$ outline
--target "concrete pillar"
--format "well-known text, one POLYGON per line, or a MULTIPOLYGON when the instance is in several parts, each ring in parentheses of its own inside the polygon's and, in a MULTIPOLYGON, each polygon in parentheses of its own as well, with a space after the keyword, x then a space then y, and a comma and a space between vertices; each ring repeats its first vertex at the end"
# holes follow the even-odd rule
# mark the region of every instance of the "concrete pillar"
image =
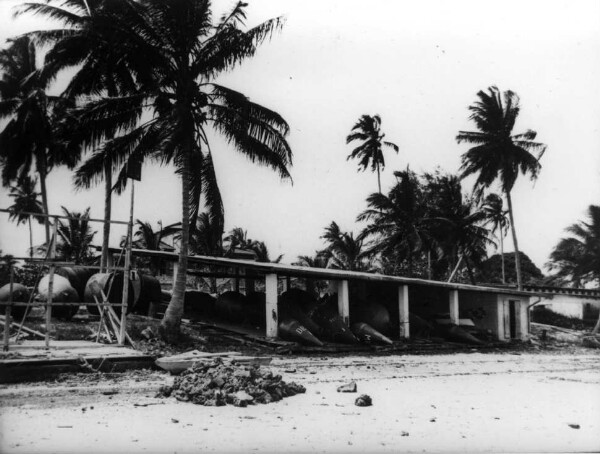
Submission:
POLYGON ((497 339, 501 341, 505 340, 504 319, 504 298, 502 294, 497 294, 497 308, 496 306, 497 314, 497 339))
POLYGON ((338 281, 337 289, 338 297, 338 313, 348 325, 349 321, 349 294, 348 283, 347 279, 342 281, 338 281))
POLYGON ((287 291, 289 286, 289 277, 284 278, 286 279, 282 279, 282 293, 287 291))
POLYGON ((276 274, 267 274, 265 277, 266 309, 266 336, 272 338, 278 336, 278 308, 277 306, 278 290, 277 286, 278 282, 276 274))
POLYGON ((398 297, 399 319, 399 337, 402 339, 410 339, 409 309, 409 287, 406 285, 401 285, 398 289, 398 297))
POLYGON ((451 290, 449 296, 449 303, 450 323, 452 324, 459 325, 459 290, 451 290))
POLYGON ((529 298, 525 298, 527 299, 522 299, 516 303, 516 312, 517 318, 516 322, 517 328, 517 338, 523 341, 528 340, 529 336, 529 298))

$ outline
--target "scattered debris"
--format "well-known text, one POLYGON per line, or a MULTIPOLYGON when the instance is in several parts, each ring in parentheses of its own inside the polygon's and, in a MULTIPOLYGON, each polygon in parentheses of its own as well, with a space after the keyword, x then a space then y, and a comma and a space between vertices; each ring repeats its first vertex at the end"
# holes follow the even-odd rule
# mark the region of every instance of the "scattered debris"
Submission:
POLYGON ((179 423, 179 420, 174 418, 171 418, 172 423, 179 423))
POLYGON ((370 406, 372 405, 372 401, 371 397, 365 394, 363 394, 358 397, 355 401, 355 405, 357 406, 364 407, 370 406))
POLYGON ((578 424, 568 424, 569 426, 570 427, 574 429, 580 429, 580 425, 578 424))
POLYGON ((257 403, 266 404, 307 391, 304 387, 295 383, 287 383, 282 380, 280 375, 273 375, 271 371, 261 369, 260 366, 245 367, 232 364, 224 364, 222 358, 218 357, 212 359, 199 362, 176 378, 172 387, 165 386, 160 389, 159 394, 165 397, 173 396, 180 401, 187 401, 206 406, 223 406, 229 404, 241 407, 257 403))
POLYGON ((153 339, 156 337, 150 326, 149 326, 139 333, 146 339, 148 340, 153 339))
POLYGON ((401 435, 402 437, 409 436, 409 432, 403 431, 402 430, 401 435))
POLYGON ((340 386, 337 388, 337 392, 348 393, 353 393, 357 392, 357 387, 356 382, 352 381, 351 382, 344 385, 340 386))

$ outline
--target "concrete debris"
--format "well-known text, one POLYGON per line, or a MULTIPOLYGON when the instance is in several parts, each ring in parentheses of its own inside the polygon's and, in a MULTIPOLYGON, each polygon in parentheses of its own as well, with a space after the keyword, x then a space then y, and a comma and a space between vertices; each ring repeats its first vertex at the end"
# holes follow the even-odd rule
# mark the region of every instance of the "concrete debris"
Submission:
POLYGON ((281 375, 275 375, 270 371, 257 366, 247 367, 230 364, 225 365, 220 357, 209 360, 199 362, 175 378, 173 386, 163 386, 159 391, 159 396, 166 397, 172 396, 179 400, 206 406, 223 406, 228 404, 240 407, 255 404, 265 404, 278 401, 284 398, 305 392, 307 390, 300 384, 283 382, 281 375))
POLYGON ((370 406, 372 405, 372 401, 371 397, 365 394, 363 394, 358 397, 355 401, 355 405, 357 406, 364 407, 370 406))
POLYGON ((352 381, 351 382, 344 385, 340 386, 337 388, 337 392, 349 393, 353 393, 357 392, 357 387, 356 382, 352 381))

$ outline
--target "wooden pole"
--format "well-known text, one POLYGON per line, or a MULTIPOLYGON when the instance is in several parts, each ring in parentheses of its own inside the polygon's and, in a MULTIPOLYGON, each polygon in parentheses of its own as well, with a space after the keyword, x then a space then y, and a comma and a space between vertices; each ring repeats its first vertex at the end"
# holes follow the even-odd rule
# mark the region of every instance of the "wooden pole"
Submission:
POLYGON ((131 252, 132 244, 133 212, 134 214, 134 186, 135 184, 133 179, 131 179, 131 190, 130 213, 130 217, 128 226, 126 250, 123 283, 120 330, 119 335, 119 340, 118 344, 122 347, 125 343, 126 322, 128 303, 128 295, 130 275, 131 252))
POLYGON ((266 336, 273 338, 278 336, 278 309, 277 305, 278 289, 278 282, 276 274, 266 274, 265 279, 266 305, 266 336))
POLYGON ((410 339, 409 309, 409 287, 406 285, 401 285, 398 289, 398 297, 399 319, 399 337, 402 339, 410 339))
POLYGON ((8 306, 6 308, 5 312, 4 335, 4 339, 3 351, 9 351, 10 325, 11 327, 11 308, 13 296, 14 276, 14 270, 12 264, 13 263, 9 263, 10 275, 10 281, 8 306))
MULTIPOLYGON (((50 344, 51 320, 52 307, 53 291, 54 279, 55 265, 51 263, 49 270, 48 293, 47 299, 46 316, 46 325, 45 348, 49 350, 50 344)), ((58 219, 55 216, 53 226, 53 234, 51 238, 50 251, 50 259, 53 260, 56 258, 56 245, 57 239, 58 219)))

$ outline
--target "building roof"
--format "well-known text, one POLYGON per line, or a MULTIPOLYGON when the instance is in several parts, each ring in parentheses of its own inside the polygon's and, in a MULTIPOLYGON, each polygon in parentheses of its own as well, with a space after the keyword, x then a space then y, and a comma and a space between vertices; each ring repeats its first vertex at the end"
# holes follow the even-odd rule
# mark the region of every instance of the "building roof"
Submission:
MULTIPOLYGON (((402 285, 416 285, 445 288, 451 290, 457 290, 487 292, 502 294, 528 296, 543 296, 542 292, 526 291, 519 291, 515 289, 496 287, 491 287, 438 281, 362 272, 330 269, 305 267, 275 263, 265 263, 246 260, 239 260, 221 257, 199 256, 190 255, 187 262, 224 267, 238 267, 253 271, 260 275, 275 274, 280 276, 299 277, 320 279, 366 281, 372 282, 391 283, 402 285)), ((160 251, 154 251, 139 249, 132 249, 132 255, 157 257, 170 261, 178 261, 178 254, 160 251)), ((111 252, 120 252, 119 248, 111 248, 111 252)))

